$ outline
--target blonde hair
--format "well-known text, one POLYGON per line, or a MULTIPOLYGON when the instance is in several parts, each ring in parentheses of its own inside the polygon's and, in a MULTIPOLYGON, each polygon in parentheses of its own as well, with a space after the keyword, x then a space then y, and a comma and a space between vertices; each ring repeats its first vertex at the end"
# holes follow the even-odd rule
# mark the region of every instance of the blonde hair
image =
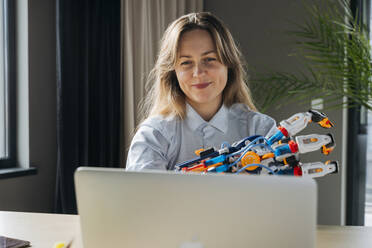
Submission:
POLYGON ((232 36, 228 29, 219 19, 209 12, 202 12, 200 13, 193 13, 182 16, 169 25, 164 34, 161 41, 160 51, 154 67, 150 73, 147 82, 146 87, 149 91, 142 104, 141 110, 143 119, 155 115, 161 115, 166 117, 172 115, 178 116, 180 119, 184 119, 186 114, 185 96, 179 85, 174 68, 177 61, 177 55, 180 38, 185 32, 197 29, 205 30, 209 32, 217 50, 218 59, 228 68, 228 77, 226 86, 223 92, 223 102, 228 108, 235 103, 243 103, 249 106, 250 110, 257 111, 253 103, 249 89, 246 83, 246 73, 244 67, 245 64, 242 55, 234 41, 232 36))

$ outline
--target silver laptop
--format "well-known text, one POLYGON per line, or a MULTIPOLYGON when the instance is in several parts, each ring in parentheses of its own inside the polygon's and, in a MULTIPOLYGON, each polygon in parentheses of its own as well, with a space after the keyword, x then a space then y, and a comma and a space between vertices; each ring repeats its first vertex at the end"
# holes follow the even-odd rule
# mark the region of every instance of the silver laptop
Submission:
POLYGON ((83 238, 84 248, 120 247, 129 248, 231 248, 261 247, 290 248, 315 248, 317 191, 315 181, 310 179, 280 176, 269 176, 177 174, 170 172, 129 172, 118 169, 80 167, 75 174, 75 184, 83 238))

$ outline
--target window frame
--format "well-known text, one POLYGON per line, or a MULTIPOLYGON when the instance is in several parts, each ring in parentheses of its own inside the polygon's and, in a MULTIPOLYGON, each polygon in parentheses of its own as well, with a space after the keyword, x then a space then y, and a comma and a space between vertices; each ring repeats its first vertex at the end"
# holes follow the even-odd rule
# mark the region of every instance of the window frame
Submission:
POLYGON ((15 37, 15 0, 2 0, 1 4, 3 4, 4 14, 3 18, 4 36, 4 66, 5 82, 6 108, 7 114, 6 127, 7 135, 8 139, 6 144, 8 153, 6 158, 0 159, 0 169, 16 167, 16 98, 16 68, 15 37))

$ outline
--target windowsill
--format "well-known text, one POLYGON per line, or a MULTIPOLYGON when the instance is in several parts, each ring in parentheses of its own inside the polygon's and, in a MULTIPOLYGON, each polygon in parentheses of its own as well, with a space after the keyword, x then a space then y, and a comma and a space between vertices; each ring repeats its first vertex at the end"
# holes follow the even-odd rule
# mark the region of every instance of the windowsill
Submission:
POLYGON ((33 175, 37 174, 37 170, 35 167, 32 167, 28 168, 8 168, 0 169, 0 179, 17 177, 29 175, 33 175))

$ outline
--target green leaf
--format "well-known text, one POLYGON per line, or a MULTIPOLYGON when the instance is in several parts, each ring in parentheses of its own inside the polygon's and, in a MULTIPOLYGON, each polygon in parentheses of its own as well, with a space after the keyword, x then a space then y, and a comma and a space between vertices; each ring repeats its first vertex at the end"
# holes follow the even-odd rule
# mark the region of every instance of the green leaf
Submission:
POLYGON ((359 25, 358 18, 353 16, 347 0, 319 2, 321 5, 304 5, 310 17, 302 24, 294 23, 295 30, 288 31, 287 34, 294 38, 295 50, 291 55, 296 57, 304 63, 304 71, 294 73, 272 72, 257 76, 253 85, 256 99, 260 106, 264 109, 290 102, 304 102, 315 96, 330 96, 328 102, 331 107, 350 107, 356 104, 372 110, 372 79, 372 72, 371 49, 366 25, 359 25), (349 99, 346 103, 342 100, 345 96, 349 99))

